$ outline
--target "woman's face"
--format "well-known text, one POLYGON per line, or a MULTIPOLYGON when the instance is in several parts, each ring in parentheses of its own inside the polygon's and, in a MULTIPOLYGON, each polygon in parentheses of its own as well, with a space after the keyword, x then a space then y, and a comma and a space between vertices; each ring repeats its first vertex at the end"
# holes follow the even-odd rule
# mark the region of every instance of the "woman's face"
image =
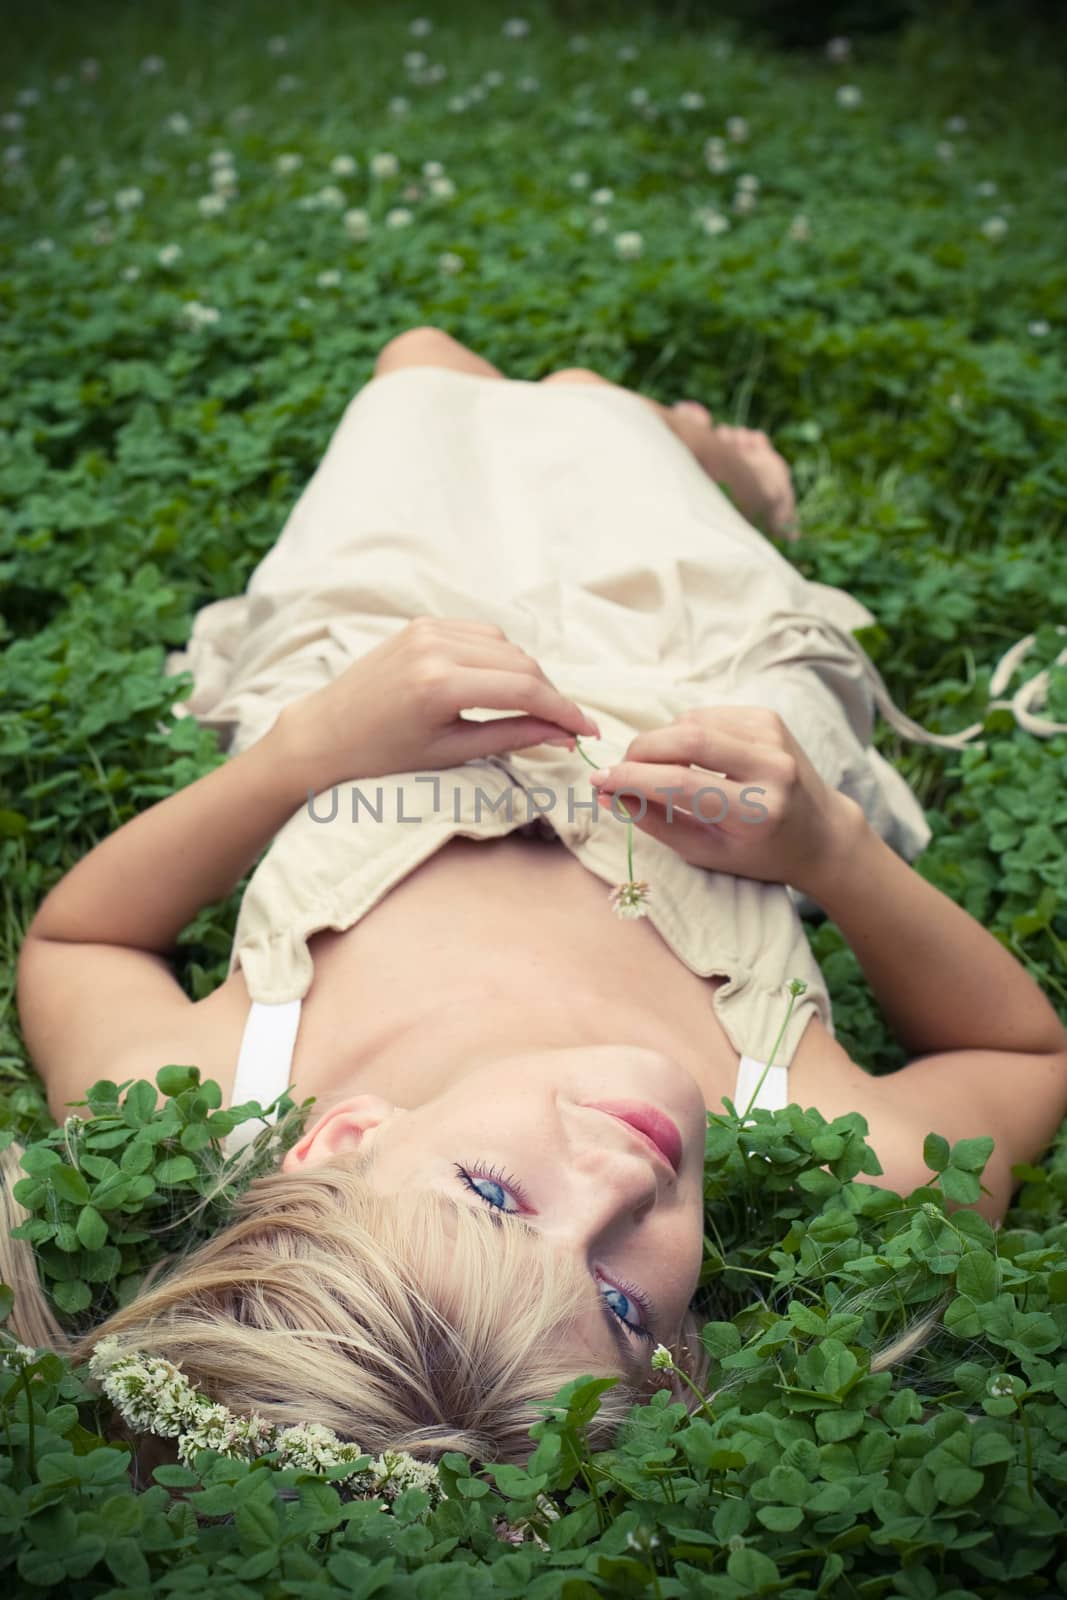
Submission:
MULTIPOLYGON (((576 1327, 576 1342, 592 1362, 646 1366, 656 1343, 673 1343, 698 1281, 703 1241, 702 1177, 707 1121, 703 1096, 693 1076, 666 1055, 627 1046, 599 1046, 545 1050, 503 1057, 467 1072, 444 1092, 407 1111, 365 1095, 348 1102, 357 1118, 360 1101, 372 1101, 385 1112, 366 1118, 358 1136, 377 1147, 370 1180, 382 1193, 431 1187, 473 1207, 491 1208, 504 1226, 526 1225, 578 1259, 590 1277, 590 1304, 576 1327), (650 1106, 673 1121, 682 1140, 677 1169, 628 1123, 594 1105, 598 1102, 633 1102, 650 1106)), ((292 1162, 314 1158, 315 1128, 291 1154, 292 1162)), ((340 1149, 335 1140, 319 1157, 330 1160, 340 1149)))

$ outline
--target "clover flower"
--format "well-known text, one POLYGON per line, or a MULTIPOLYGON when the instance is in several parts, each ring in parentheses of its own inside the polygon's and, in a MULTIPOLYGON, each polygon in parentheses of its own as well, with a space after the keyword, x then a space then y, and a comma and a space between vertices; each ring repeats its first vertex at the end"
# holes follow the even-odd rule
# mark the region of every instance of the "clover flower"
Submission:
POLYGON ((616 886, 610 893, 609 898, 614 914, 623 919, 637 919, 648 915, 647 903, 650 895, 650 888, 648 882, 631 880, 616 886))
POLYGON ((664 1344, 657 1344, 651 1358, 651 1366, 653 1370, 665 1370, 669 1371, 674 1369, 674 1361, 670 1350, 664 1344))

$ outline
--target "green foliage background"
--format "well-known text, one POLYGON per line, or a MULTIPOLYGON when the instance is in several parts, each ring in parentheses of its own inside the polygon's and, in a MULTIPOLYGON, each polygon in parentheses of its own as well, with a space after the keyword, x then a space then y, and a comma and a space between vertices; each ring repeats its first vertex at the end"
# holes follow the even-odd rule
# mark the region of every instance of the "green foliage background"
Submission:
MULTIPOLYGON (((1010 686, 1055 661, 1067 617, 1066 96, 1053 33, 983 21, 984 7, 920 7, 905 32, 856 36, 853 61, 834 65, 819 48, 779 54, 711 11, 686 23, 664 6, 523 5, 524 35, 501 7, 197 4, 10 6, 5 13, 0 230, 0 647, 0 1072, 4 1125, 27 1138, 49 1127, 13 1012, 14 960, 26 923, 48 889, 98 838, 220 761, 213 735, 167 715, 189 684, 161 677, 165 650, 184 644, 197 607, 238 591, 274 539, 382 343, 408 326, 437 323, 519 379, 582 364, 659 399, 702 398, 719 419, 767 429, 795 468, 805 540, 789 552, 806 575, 852 590, 880 619, 864 640, 898 703, 941 732, 982 719, 993 664, 1014 639, 1037 629, 1036 647, 1010 686), (235 191, 216 216, 199 204, 225 166, 230 151, 235 191), (733 206, 740 173, 760 179, 753 211, 733 206), (730 171, 708 171, 707 137, 725 137, 730 171), (430 193, 427 162, 440 162, 455 192, 430 193), (375 177, 370 158, 395 153, 397 176, 375 177), (715 209, 730 227, 706 233, 697 208, 715 209)), ((206 1504, 175 1482, 132 1495, 124 1459, 88 1421, 81 1381, 54 1360, 5 1384, 0 1534, 26 1592, 135 1595, 156 1585, 239 1594, 862 1594, 910 1597, 1044 1593, 1067 1587, 1053 1532, 1064 1521, 1067 1140, 1026 1171, 1003 1232, 856 1185, 858 1137, 818 1155, 810 1140, 835 1137, 781 1115, 754 1130, 709 1131, 709 1340, 718 1360, 762 1363, 723 1422, 650 1411, 618 1457, 584 1459, 577 1411, 545 1421, 534 1476, 565 1510, 550 1549, 503 1546, 491 1531, 497 1491, 458 1464, 450 1501, 431 1515, 342 1508, 329 1485, 272 1483, 262 1470, 205 1464, 206 1504), (877 1412, 863 1357, 886 1328, 892 1297, 834 1330, 828 1244, 861 1281, 881 1262, 920 1262, 908 1307, 955 1283, 946 1339, 877 1412)), ((1004 940, 1067 1019, 1067 737, 1039 742, 993 711, 983 749, 956 756, 876 736, 925 804, 935 837, 917 868, 1004 940)), ((903 1063, 850 951, 827 922, 811 929, 844 1046, 878 1073, 903 1063)), ((224 976, 240 888, 185 930, 179 975, 196 998, 224 976)), ((974 1171, 974 1152, 933 1145, 931 1170, 974 1171)), ((1067 668, 1052 668, 1046 713, 1067 720, 1067 668)))

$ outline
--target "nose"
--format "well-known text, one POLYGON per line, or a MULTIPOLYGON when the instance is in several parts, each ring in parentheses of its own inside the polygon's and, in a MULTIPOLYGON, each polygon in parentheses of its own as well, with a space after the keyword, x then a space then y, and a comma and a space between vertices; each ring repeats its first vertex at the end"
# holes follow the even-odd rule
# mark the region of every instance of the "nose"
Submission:
POLYGON ((652 1159, 625 1147, 625 1135, 617 1139, 610 1131, 610 1119, 606 1119, 603 1140, 594 1139, 588 1131, 574 1138, 567 1155, 569 1201, 565 1209, 558 1214, 549 1230, 560 1240, 588 1252, 620 1245, 650 1218, 658 1203, 660 1179, 652 1159))

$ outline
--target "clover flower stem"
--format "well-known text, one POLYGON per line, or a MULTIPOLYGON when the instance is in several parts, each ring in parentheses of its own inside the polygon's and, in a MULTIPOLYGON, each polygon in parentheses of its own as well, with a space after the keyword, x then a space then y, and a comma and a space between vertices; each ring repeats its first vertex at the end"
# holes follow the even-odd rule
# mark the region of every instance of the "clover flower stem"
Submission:
POLYGON ((782 1024, 763 1071, 747 1106, 742 1114, 742 1120, 747 1118, 759 1094, 783 1038, 797 998, 807 990, 807 983, 794 977, 789 983, 790 1000, 782 1024))
MULTIPOLYGON (((631 885, 634 881, 633 860, 633 825, 631 815, 623 802, 619 799, 618 803, 627 819, 627 847, 628 881, 631 885)), ((582 748, 580 740, 575 736, 575 748, 578 754, 595 770, 599 765, 590 758, 582 748)))

